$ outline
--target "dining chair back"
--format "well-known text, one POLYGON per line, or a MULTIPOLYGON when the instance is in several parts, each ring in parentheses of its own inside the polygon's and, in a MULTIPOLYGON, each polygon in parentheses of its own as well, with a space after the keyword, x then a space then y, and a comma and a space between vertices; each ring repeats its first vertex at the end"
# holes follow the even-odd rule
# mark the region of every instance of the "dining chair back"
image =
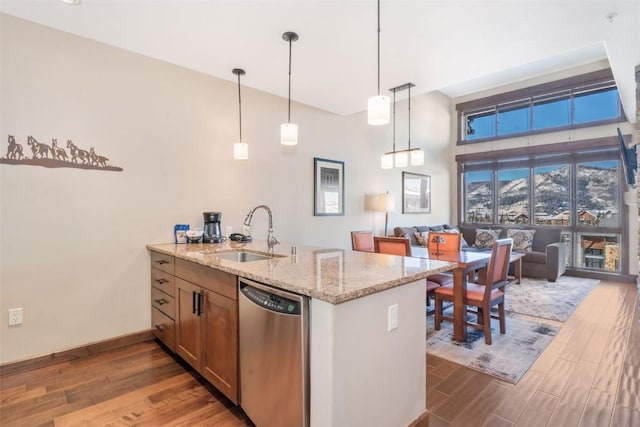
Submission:
POLYGON ((375 252, 374 245, 374 235, 373 231, 367 230, 363 231, 351 231, 352 248, 354 251, 375 252))
POLYGON ((405 256, 411 256, 411 247, 409 238, 399 237, 374 237, 374 244, 375 252, 379 253, 396 255, 405 256))
POLYGON ((430 232, 428 239, 428 249, 429 255, 441 255, 445 253, 456 252, 460 252, 461 248, 461 233, 430 232))
MULTIPOLYGON (((485 344, 492 344, 490 323, 492 318, 499 320, 501 334, 506 334, 506 322, 504 304, 505 290, 508 283, 507 274, 512 248, 513 240, 509 238, 494 241, 492 252, 487 268, 486 280, 483 284, 473 283, 468 283, 464 300, 465 304, 476 307, 477 321, 475 322, 468 320, 463 325, 483 330, 485 337, 485 344), (498 315, 491 315, 491 309, 493 305, 498 305, 498 315)), ((453 321, 452 317, 442 315, 442 301, 453 301, 453 285, 442 286, 434 291, 435 297, 435 329, 439 331, 441 320, 453 321)))

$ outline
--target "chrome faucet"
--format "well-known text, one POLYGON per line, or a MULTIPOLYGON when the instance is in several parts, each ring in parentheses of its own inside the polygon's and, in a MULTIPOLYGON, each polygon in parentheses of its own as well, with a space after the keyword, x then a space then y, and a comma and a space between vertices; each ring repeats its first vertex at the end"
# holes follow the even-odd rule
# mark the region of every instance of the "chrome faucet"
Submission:
POLYGON ((267 243, 269 250, 273 251, 275 245, 280 243, 273 233, 272 213, 269 207, 265 205, 259 205, 252 208, 251 209, 245 218, 243 225, 243 234, 250 235, 250 225, 254 214, 257 209, 261 208, 267 211, 269 219, 267 243))

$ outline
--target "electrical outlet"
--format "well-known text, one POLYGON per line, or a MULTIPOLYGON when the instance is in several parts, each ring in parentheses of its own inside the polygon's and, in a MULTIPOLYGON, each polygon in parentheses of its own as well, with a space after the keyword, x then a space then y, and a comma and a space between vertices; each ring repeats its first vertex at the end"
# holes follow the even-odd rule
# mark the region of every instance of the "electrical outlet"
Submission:
POLYGON ((15 309, 10 309, 8 310, 9 320, 9 326, 19 325, 23 323, 23 309, 21 308, 13 308, 15 309))
POLYGON ((233 232, 233 227, 231 226, 226 226, 225 229, 226 236, 230 236, 233 232))
POLYGON ((395 304, 388 307, 388 331, 391 331, 397 328, 398 328, 398 304, 395 304))

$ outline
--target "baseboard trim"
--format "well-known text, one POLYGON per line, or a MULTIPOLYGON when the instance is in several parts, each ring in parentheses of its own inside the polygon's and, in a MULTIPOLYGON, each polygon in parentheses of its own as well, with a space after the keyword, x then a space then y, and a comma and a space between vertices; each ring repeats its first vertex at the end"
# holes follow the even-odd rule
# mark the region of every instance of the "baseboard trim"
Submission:
POLYGON ((417 419, 410 423, 408 427, 428 427, 429 415, 429 411, 427 410, 420 415, 417 419))
POLYGON ((115 349, 129 345, 152 340, 154 337, 151 330, 145 330, 139 332, 116 337, 70 349, 46 355, 0 365, 0 377, 6 376, 69 361, 115 349))

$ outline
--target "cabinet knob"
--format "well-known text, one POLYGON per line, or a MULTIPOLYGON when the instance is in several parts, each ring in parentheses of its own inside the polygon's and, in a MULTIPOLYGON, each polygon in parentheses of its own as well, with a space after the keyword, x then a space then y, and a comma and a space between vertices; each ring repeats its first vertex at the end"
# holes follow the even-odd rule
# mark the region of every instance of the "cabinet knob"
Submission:
POLYGON ((162 278, 160 279, 155 279, 156 282, 160 284, 168 283, 170 281, 162 278))
POLYGON ((159 261, 154 261, 157 263, 161 265, 169 263, 168 261, 164 260, 157 260, 159 261))
POLYGON ((156 299, 155 302, 160 305, 163 305, 167 303, 169 301, 167 301, 163 299, 156 299))
POLYGON ((154 326, 156 330, 160 331, 161 332, 165 329, 163 325, 159 324, 155 324, 154 326))

